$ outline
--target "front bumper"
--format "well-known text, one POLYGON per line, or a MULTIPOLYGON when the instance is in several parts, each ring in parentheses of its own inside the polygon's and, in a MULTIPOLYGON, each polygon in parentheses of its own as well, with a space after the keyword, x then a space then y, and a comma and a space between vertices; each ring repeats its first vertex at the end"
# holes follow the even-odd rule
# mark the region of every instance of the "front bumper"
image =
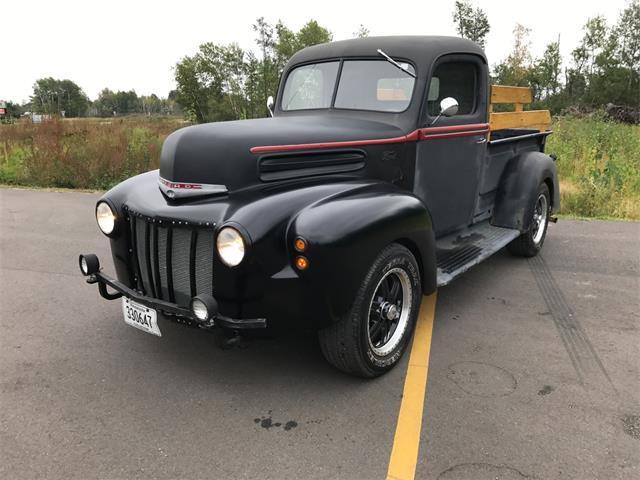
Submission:
MULTIPOLYGON (((196 317, 191 310, 170 302, 146 296, 135 290, 130 288, 125 284, 102 273, 99 268, 99 263, 95 257, 96 262, 94 271, 90 271, 86 273, 81 269, 81 273, 87 277, 87 283, 92 284, 98 284, 100 295, 107 300, 113 300, 125 296, 145 306, 159 310, 164 313, 171 314, 186 318, 199 325, 205 328, 216 326, 232 329, 261 329, 266 328, 267 322, 265 318, 245 319, 236 319, 227 317, 217 312, 211 316, 211 318, 203 322, 196 317), (116 291, 114 293, 108 292, 107 286, 116 291)), ((83 257, 89 257, 88 254, 83 257)))

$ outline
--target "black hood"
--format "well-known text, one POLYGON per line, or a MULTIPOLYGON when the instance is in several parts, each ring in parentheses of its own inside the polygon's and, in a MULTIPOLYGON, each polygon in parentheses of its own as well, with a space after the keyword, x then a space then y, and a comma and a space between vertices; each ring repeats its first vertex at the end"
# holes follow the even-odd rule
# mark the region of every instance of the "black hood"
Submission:
POLYGON ((204 124, 181 129, 168 136, 163 145, 160 163, 160 176, 168 182, 224 185, 230 192, 260 182, 257 162, 260 157, 267 154, 258 152, 252 153, 251 148, 263 146, 296 145, 381 139, 402 137, 406 133, 394 125, 364 119, 340 117, 329 114, 306 116, 287 116, 259 119, 204 124))

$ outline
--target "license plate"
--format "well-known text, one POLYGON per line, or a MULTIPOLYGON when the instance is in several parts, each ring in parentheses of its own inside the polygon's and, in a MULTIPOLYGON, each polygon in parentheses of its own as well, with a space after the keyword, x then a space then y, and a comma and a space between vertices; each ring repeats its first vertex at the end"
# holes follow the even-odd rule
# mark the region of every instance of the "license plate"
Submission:
POLYGON ((146 332, 154 335, 161 336, 161 333, 157 323, 157 314, 156 310, 135 302, 123 296, 122 306, 125 323, 146 332))

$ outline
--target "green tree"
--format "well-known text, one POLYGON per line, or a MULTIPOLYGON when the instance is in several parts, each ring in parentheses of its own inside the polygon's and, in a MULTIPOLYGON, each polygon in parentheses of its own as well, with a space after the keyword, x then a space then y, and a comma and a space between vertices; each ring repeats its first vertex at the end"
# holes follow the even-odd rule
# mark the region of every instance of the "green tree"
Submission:
POLYGON ((267 97, 276 93, 280 76, 284 67, 293 54, 304 47, 332 40, 331 32, 312 20, 308 22, 296 33, 280 22, 273 26, 260 17, 253 26, 260 55, 244 51, 236 44, 224 46, 208 43, 201 45, 196 55, 185 57, 175 66, 174 73, 177 85, 175 98, 189 116, 199 122, 262 117, 267 115, 266 103, 267 97))
POLYGON ((528 36, 531 30, 517 23, 513 31, 514 43, 513 49, 504 62, 494 66, 494 80, 499 84, 517 86, 530 86, 530 75, 532 67, 532 57, 530 51, 530 44, 528 36))
POLYGON ((8 101, 6 102, 5 103, 6 113, 6 117, 9 118, 18 118, 24 113, 24 109, 23 108, 20 104, 9 101, 8 101))
POLYGON ((184 58, 175 66, 175 77, 178 85, 176 99, 188 115, 198 122, 217 121, 243 118, 247 118, 247 110, 245 90, 245 81, 246 73, 245 54, 238 45, 221 46, 210 43, 205 43, 199 47, 199 51, 193 56, 184 58))
POLYGON ((105 117, 116 115, 125 115, 139 113, 143 113, 143 108, 141 100, 134 90, 114 92, 105 87, 99 94, 97 99, 93 105, 98 116, 105 117))
POLYGON ((76 117, 84 115, 89 105, 89 101, 87 97, 80 87, 71 80, 60 80, 49 77, 37 80, 33 86, 33 94, 31 97, 32 108, 35 113, 54 115, 63 115, 66 117, 76 117))
POLYGON ((453 17, 458 34, 463 38, 470 39, 484 48, 485 44, 485 39, 490 30, 490 25, 487 16, 483 10, 478 7, 474 9, 468 0, 455 1, 453 17))
POLYGON ((107 88, 105 88, 99 93, 98 97, 94 103, 94 107, 96 110, 96 114, 101 117, 108 117, 116 114, 117 110, 117 101, 115 92, 114 92, 107 88))
POLYGON ((163 113, 163 100, 159 98, 156 94, 152 93, 151 95, 145 96, 143 95, 138 97, 141 108, 141 112, 146 115, 150 115, 163 113))
POLYGON ((629 104, 635 104, 640 108, 640 0, 632 0, 629 5, 621 14, 618 22, 614 29, 615 35, 618 39, 618 50, 617 54, 622 68, 626 69, 626 75, 627 79, 626 84, 625 95, 629 104))
POLYGON ((534 61, 533 66, 529 74, 530 83, 534 91, 534 98, 537 100, 544 98, 548 98, 559 93, 561 86, 560 80, 562 60, 559 47, 561 47, 558 40, 547 45, 542 57, 534 61))
POLYGON ((574 103, 589 108, 597 108, 611 103, 621 105, 640 105, 640 5, 638 0, 633 0, 622 13, 617 24, 610 27, 602 16, 589 19, 584 27, 584 35, 579 45, 572 52, 573 64, 567 73, 567 92, 574 103))
POLYGON ((205 79, 200 77, 199 72, 200 71, 198 56, 189 57, 187 56, 178 62, 174 68, 174 74, 177 85, 176 94, 176 99, 188 116, 200 123, 206 122, 209 118, 208 103, 208 99, 215 93, 210 84, 206 83, 205 79))
POLYGON ((137 94, 133 89, 129 91, 118 91, 116 94, 116 102, 117 106, 116 111, 118 115, 125 115, 137 113, 141 113, 141 106, 137 94))

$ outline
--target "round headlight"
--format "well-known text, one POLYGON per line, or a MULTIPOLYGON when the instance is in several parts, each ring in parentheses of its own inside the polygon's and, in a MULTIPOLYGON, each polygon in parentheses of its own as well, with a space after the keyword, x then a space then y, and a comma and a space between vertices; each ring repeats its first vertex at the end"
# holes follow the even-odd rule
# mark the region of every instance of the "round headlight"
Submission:
POLYGON ((103 233, 107 235, 111 234, 114 230, 115 226, 115 221, 116 217, 111 208, 106 202, 101 202, 97 204, 96 213, 96 217, 99 227, 103 233))
POLYGON ((245 253, 245 243, 241 234, 235 229, 231 227, 224 227, 218 234, 216 242, 218 253, 222 261, 227 265, 231 267, 234 267, 240 264, 244 257, 245 253))

